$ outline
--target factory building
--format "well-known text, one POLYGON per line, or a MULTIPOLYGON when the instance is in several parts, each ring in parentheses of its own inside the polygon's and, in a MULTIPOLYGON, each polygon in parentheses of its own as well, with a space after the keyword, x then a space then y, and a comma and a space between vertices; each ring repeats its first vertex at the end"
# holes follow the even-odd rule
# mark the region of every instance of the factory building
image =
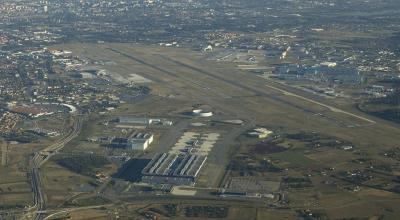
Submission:
POLYGON ((155 137, 151 134, 145 133, 137 133, 129 138, 131 144, 131 148, 134 150, 144 150, 153 142, 154 138, 155 137))
POLYGON ((112 139, 111 142, 111 147, 128 149, 135 150, 143 150, 147 149, 149 145, 153 142, 154 137, 152 134, 144 133, 138 133, 128 138, 121 138, 117 137, 112 139))
POLYGON ((174 154, 164 153, 162 154, 157 154, 142 171, 142 182, 143 182, 155 185, 165 184, 176 185, 184 185, 193 186, 198 176, 201 169, 205 163, 207 157, 201 155, 179 154, 174 154))

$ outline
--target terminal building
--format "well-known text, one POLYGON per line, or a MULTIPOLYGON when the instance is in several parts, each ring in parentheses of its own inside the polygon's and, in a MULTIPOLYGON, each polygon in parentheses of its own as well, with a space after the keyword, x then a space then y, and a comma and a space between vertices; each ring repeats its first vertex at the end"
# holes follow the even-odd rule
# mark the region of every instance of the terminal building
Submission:
POLYGON ((201 169, 205 163, 207 156, 202 155, 180 154, 176 154, 165 153, 161 154, 157 154, 142 171, 142 182, 154 185, 168 184, 171 185, 182 185, 193 186, 198 176, 201 169))

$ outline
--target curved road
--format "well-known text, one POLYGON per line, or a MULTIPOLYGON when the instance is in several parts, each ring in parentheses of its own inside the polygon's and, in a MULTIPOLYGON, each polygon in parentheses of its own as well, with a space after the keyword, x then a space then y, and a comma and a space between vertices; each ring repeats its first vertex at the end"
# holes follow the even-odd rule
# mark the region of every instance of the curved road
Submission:
POLYGON ((45 201, 42 190, 41 184, 41 180, 39 170, 40 172, 40 167, 59 151, 63 149, 65 145, 78 136, 81 130, 82 126, 83 119, 79 116, 75 116, 72 130, 68 134, 68 135, 62 138, 55 143, 38 152, 35 153, 30 163, 31 169, 30 173, 31 181, 31 185, 33 193, 34 202, 34 206, 30 208, 27 212, 21 219, 30 219, 33 215, 35 220, 43 219, 43 212, 45 208, 45 201))

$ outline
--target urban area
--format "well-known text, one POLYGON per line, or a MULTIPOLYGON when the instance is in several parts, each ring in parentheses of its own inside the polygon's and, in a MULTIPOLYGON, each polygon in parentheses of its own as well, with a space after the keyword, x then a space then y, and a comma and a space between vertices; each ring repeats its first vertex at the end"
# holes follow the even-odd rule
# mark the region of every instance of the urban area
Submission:
POLYGON ((400 219, 400 0, 132 0, 128 1, 104 0, 0 0, 0 220, 111 219, 228 219, 370 220, 400 219))

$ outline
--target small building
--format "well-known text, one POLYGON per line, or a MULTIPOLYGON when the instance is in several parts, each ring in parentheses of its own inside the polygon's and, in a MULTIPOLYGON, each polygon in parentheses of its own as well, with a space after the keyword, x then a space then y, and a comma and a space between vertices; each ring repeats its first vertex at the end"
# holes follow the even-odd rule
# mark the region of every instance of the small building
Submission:
POLYGON ((273 132, 265 128, 258 128, 254 129, 252 131, 248 132, 248 136, 252 137, 261 138, 267 138, 270 134, 274 133, 273 132))
POLYGON ((195 109, 193 110, 192 111, 192 115, 194 116, 205 117, 209 117, 213 116, 213 112, 209 111, 205 111, 202 109, 195 109))
POLYGON ((213 49, 212 45, 209 45, 202 50, 205 52, 209 52, 213 51, 213 49))
POLYGON ((342 146, 342 149, 345 150, 352 150, 353 148, 353 146, 351 145, 346 145, 342 146))
POLYGON ((337 65, 337 63, 335 62, 330 62, 326 61, 328 62, 323 62, 320 64, 321 66, 330 67, 336 67, 337 65))

